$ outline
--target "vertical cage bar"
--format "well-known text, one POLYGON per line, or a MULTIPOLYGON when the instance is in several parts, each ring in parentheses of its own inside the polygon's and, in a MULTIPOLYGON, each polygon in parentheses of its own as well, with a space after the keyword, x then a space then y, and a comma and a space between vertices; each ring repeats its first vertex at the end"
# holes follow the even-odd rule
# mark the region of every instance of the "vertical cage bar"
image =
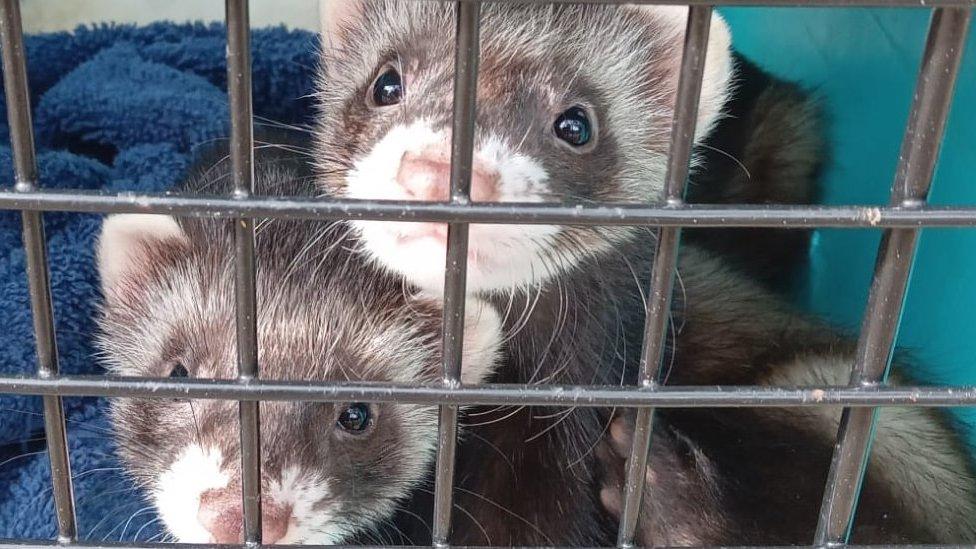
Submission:
MULTIPOLYGON (((669 205, 682 205, 692 150, 712 13, 712 6, 694 6, 689 9, 671 136, 670 150, 665 181, 665 197, 669 205)), ((643 347, 640 362, 640 386, 652 388, 659 383, 660 369, 666 345, 667 329, 680 234, 680 228, 663 227, 659 230, 651 274, 649 296, 647 302, 643 347)), ((648 455, 653 423, 653 408, 639 409, 636 419, 632 450, 628 465, 624 490, 624 503, 621 515, 617 542, 619 547, 633 547, 644 488, 648 455)))
MULTIPOLYGON (((455 2, 457 22, 452 131, 451 182, 450 194, 452 203, 463 204, 469 203, 476 114, 477 75, 479 60, 480 2, 455 2)), ((449 387, 460 386, 462 354, 468 242, 468 225, 464 223, 448 223, 444 297, 443 382, 449 387)), ((435 477, 434 522, 432 532, 434 546, 447 546, 450 531, 457 433, 458 406, 440 406, 438 447, 435 477)))
MULTIPOLYGON (((970 8, 937 8, 932 15, 912 106, 900 153, 899 162, 891 193, 891 205, 909 207, 921 205, 927 200, 960 65, 971 14, 970 8)), ((891 229, 885 231, 881 242, 857 347, 851 379, 851 386, 869 386, 885 381, 892 357, 906 292, 912 269, 919 229, 891 229)), ((848 543, 861 486, 868 463, 877 410, 873 407, 843 410, 833 457, 829 472, 814 542, 819 545, 848 543)))
MULTIPOLYGON (((246 199, 253 193, 253 140, 251 62, 248 0, 226 0, 228 90, 231 120, 230 155, 236 198, 246 199)), ((255 242, 253 219, 239 218, 233 220, 236 250, 235 295, 239 381, 245 382, 258 377, 258 352, 257 348, 255 242)), ((261 509, 261 497, 260 402, 240 402, 240 413, 244 539, 247 544, 260 544, 262 540, 261 509)))
MULTIPOLYGON (((17 191, 31 192, 36 191, 38 178, 34 144, 21 17, 18 0, 3 0, 0 4, 0 37, 6 101, 17 191)), ((58 374, 58 356, 49 278, 46 241, 41 212, 22 211, 23 236, 39 373, 39 377, 52 377, 58 374)), ((62 543, 75 542, 77 531, 63 404, 60 395, 43 396, 44 422, 58 527, 58 540, 62 543)))

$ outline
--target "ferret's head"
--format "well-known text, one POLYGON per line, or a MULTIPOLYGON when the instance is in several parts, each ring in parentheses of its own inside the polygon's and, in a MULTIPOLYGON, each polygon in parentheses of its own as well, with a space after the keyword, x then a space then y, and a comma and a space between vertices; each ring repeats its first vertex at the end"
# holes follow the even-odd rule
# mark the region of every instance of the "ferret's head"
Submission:
MULTIPOLYGON (((356 256, 343 256, 341 238, 324 234, 341 226, 299 230, 292 222, 276 221, 261 228, 257 241, 258 344, 260 376, 270 380, 433 382, 441 378, 441 315, 437 301, 407 294, 401 284, 356 263, 356 256)), ((422 481, 432 463, 437 437, 437 408, 402 404, 265 402, 260 405, 264 543, 330 544, 376 525, 393 513, 397 500, 422 481)), ((209 221, 178 222, 166 216, 120 215, 106 219, 97 254, 106 302, 100 320, 100 347, 109 371, 124 376, 234 378, 236 374, 233 241, 226 224, 209 221)), ((145 487, 168 530, 182 543, 239 542, 242 528, 239 422, 236 401, 126 398, 113 401, 112 415, 122 461, 137 483, 145 487)), ((478 383, 492 372, 500 337, 499 319, 492 310, 471 299, 467 305, 462 382, 478 383)))
MULTIPOLYGON (((594 202, 650 202, 661 198, 687 15, 687 7, 569 5, 549 6, 485 2, 481 17, 481 57, 478 78, 476 134, 471 194, 474 201, 587 203, 594 202)), ((454 63, 455 3, 402 0, 330 0, 324 3, 325 32, 319 98, 321 111, 316 156, 322 186, 337 195, 363 199, 442 200, 448 199, 454 63)), ((493 291, 541 282, 575 265, 584 256, 601 253, 633 232, 632 228, 478 225, 470 228, 468 285, 475 291, 493 291)), ((444 224, 358 222, 368 256, 425 288, 439 290, 443 282, 446 230, 444 224)), ((721 110, 729 83, 731 69, 729 32, 717 14, 712 23, 697 125, 697 137, 704 137, 721 110)))

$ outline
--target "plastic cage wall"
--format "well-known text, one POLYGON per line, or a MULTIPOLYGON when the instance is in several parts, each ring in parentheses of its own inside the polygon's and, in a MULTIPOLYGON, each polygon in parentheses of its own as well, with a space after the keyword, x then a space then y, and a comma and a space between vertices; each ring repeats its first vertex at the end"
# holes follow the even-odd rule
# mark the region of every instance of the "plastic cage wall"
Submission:
POLYGON ((926 204, 975 0, 690 0, 658 3, 690 4, 663 202, 657 205, 601 205, 580 207, 551 204, 477 204, 469 201, 478 59, 480 2, 470 0, 457 1, 456 47, 450 201, 439 203, 253 197, 253 150, 248 0, 226 0, 227 64, 231 120, 231 158, 236 191, 232 196, 214 197, 51 190, 39 190, 18 0, 0 0, 0 32, 6 96, 16 182, 0 190, 0 208, 21 211, 38 362, 36 377, 0 376, 0 392, 42 395, 58 527, 56 541, 0 540, 0 548, 87 545, 78 541, 62 396, 81 396, 227 399, 240 401, 245 540, 248 545, 261 543, 259 400, 406 402, 440 406, 433 531, 434 546, 448 546, 459 404, 630 407, 639 409, 617 545, 633 545, 655 407, 715 407, 844 406, 815 536, 809 543, 819 546, 845 545, 870 447, 877 406, 976 406, 975 387, 888 387, 882 382, 891 356, 919 232, 922 227, 976 227, 976 208, 936 208, 926 204), (714 5, 883 6, 926 6, 933 13, 888 207, 799 207, 691 206, 683 203, 711 14, 714 5), (848 386, 811 388, 743 387, 698 388, 660 385, 658 379, 681 227, 876 227, 884 230, 848 386), (436 385, 317 384, 263 381, 258 378, 255 309, 254 218, 355 219, 446 222, 449 226, 444 300, 443 383, 436 385), (237 380, 114 378, 59 375, 48 271, 47 249, 41 218, 42 211, 158 213, 182 216, 217 216, 234 223, 236 242, 237 380), (638 386, 463 386, 459 383, 468 232, 467 223, 634 225, 658 227, 638 386))

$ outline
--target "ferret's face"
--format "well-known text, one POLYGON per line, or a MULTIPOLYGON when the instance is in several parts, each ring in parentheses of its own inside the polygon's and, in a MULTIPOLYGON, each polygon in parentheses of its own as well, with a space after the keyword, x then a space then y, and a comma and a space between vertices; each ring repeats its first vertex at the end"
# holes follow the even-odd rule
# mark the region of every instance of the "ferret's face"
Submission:
MULTIPOLYGON (((434 456, 438 417, 434 407, 354 402, 332 403, 265 402, 260 406, 264 543, 332 544, 375 525, 391 515, 397 501, 423 479, 434 456)), ((169 218, 154 216, 115 216, 106 223, 100 246, 100 267, 106 296, 100 345, 110 371, 117 375, 232 379, 236 374, 234 287, 230 240, 213 235, 188 235, 169 218)), ((440 377, 440 320, 435 302, 404 297, 402 289, 343 266, 307 271, 308 256, 267 258, 258 251, 258 333, 261 378, 324 381, 433 382, 440 377)), ((120 452, 128 472, 145 488, 168 530, 182 543, 238 542, 242 537, 241 482, 238 405, 224 400, 130 399, 114 400, 112 414, 120 452)), ((499 320, 472 300, 466 326, 465 382, 480 382, 494 363, 499 320)))
MULTIPOLYGON (((478 83, 476 132, 471 193, 474 202, 649 202, 660 198, 687 9, 662 7, 528 6, 487 3, 482 7, 481 54, 478 83)), ((383 0, 377 1, 333 0, 324 14, 328 19, 319 97, 321 110, 316 157, 323 187, 336 194, 353 198, 443 201, 449 198, 455 19, 453 3, 383 0)), ((500 290, 541 282, 572 267, 584 256, 601 253, 632 232, 628 228, 474 225, 470 229, 468 285, 476 291, 500 290)), ((431 291, 441 289, 444 274, 446 225, 425 223, 357 222, 368 256, 431 291)), ((713 25, 698 130, 705 133, 721 107, 729 77, 728 34, 717 17, 713 25)))

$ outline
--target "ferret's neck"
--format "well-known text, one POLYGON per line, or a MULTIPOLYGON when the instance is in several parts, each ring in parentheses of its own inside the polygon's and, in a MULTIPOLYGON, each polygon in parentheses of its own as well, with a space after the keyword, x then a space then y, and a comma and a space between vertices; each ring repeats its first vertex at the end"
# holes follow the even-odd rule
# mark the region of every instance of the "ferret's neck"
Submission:
MULTIPOLYGON (((477 409, 467 415, 468 435, 462 444, 457 479, 457 503, 467 511, 456 515, 454 543, 475 545, 494 544, 594 546, 613 544, 616 522, 607 515, 599 501, 598 486, 599 469, 594 448, 604 434, 609 420, 607 410, 583 407, 574 409, 541 407, 477 409)), ((640 284, 646 282, 634 266, 650 264, 634 247, 635 254, 613 253, 586 261, 539 288, 494 298, 494 303, 503 316, 506 333, 506 360, 493 382, 521 384, 616 385, 633 382, 640 353, 639 338, 643 323, 640 284)))

